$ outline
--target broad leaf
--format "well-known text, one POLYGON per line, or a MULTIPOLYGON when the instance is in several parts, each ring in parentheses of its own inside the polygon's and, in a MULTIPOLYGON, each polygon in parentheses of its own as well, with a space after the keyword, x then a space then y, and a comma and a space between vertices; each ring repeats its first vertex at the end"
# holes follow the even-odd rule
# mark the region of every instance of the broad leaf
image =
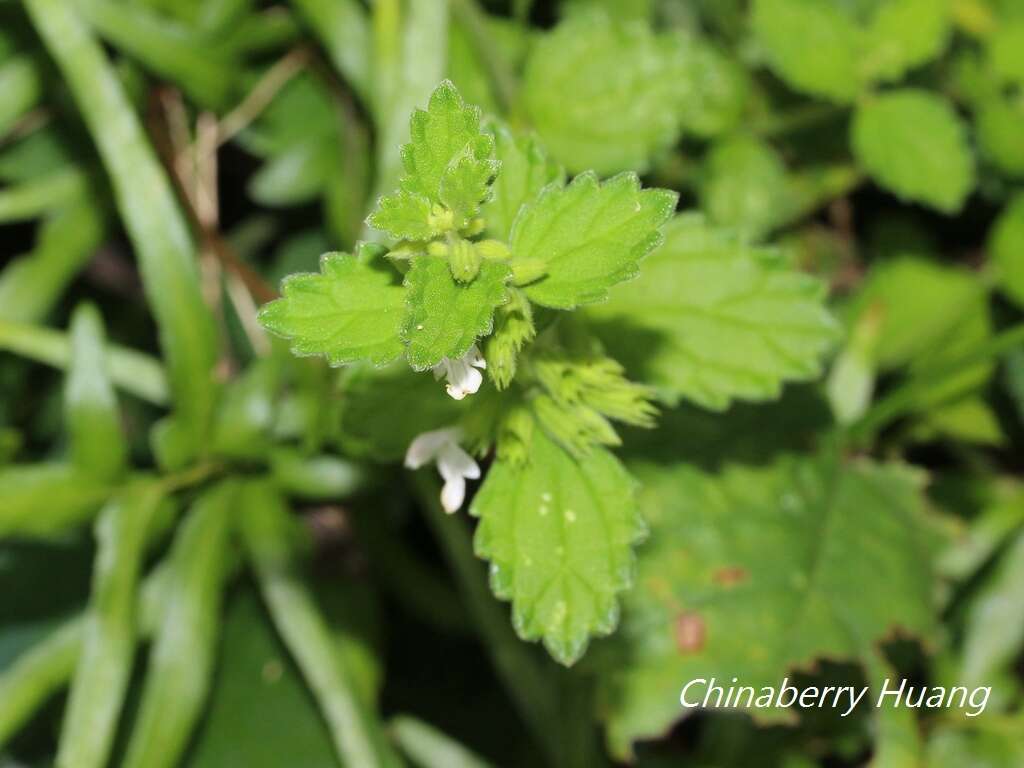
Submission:
POLYGON ((579 460, 571 457, 538 428, 533 430, 528 462, 519 466, 501 460, 494 464, 472 504, 471 514, 482 518, 475 537, 476 554, 491 561, 491 587, 499 598, 512 601, 513 626, 524 640, 542 639, 553 658, 569 666, 582 656, 591 635, 606 635, 614 630, 618 620, 618 595, 632 584, 633 556, 632 545, 643 535, 643 525, 636 506, 633 479, 613 455, 598 447, 579 460))
MULTIPOLYGON (((637 468, 644 485, 642 508, 651 528, 651 542, 640 550, 636 589, 625 596, 622 628, 605 651, 601 686, 602 708, 607 714, 610 746, 618 757, 629 754, 633 740, 660 734, 681 715, 680 688, 687 681, 702 677, 735 678, 752 687, 775 686, 795 669, 821 658, 860 660, 872 658, 876 643, 898 627, 904 632, 928 636, 935 624, 931 569, 931 537, 924 518, 918 478, 904 468, 867 464, 844 465, 830 459, 793 459, 761 469, 733 468, 715 476, 685 466, 637 468)), ((758 709, 759 719, 792 719, 788 710, 758 709)))
POLYGON ((654 154, 673 145, 679 134, 679 116, 686 91, 686 70, 679 39, 654 35, 646 25, 614 22, 604 14, 574 14, 537 42, 526 63, 522 96, 529 118, 553 156, 574 172, 592 169, 604 175, 630 169, 646 170, 654 154))
POLYGON ((854 22, 837 3, 814 0, 754 0, 752 24, 755 35, 765 50, 769 62, 775 72, 796 90, 842 103, 853 101, 861 86, 858 70, 858 56, 859 30, 854 22))
POLYGON ((895 81, 903 77, 906 72, 939 56, 946 47, 951 37, 951 4, 940 0, 884 0, 866 26, 860 63, 861 70, 868 80, 895 81))
POLYGON ((523 205, 532 202, 546 185, 564 178, 562 170, 548 158, 537 140, 533 136, 517 137, 505 126, 499 124, 494 130, 497 158, 500 163, 501 170, 492 187, 492 197, 481 209, 489 236, 507 242, 512 230, 513 223, 523 205))
POLYGON ((407 344, 407 359, 415 370, 424 370, 438 364, 444 358, 458 358, 465 354, 478 338, 489 333, 493 326, 494 310, 507 300, 506 282, 509 276, 508 264, 495 261, 482 261, 479 273, 470 284, 456 283, 446 259, 423 255, 416 258, 406 277, 407 307, 401 327, 401 337, 407 344))
POLYGON ((333 366, 364 358, 380 365, 401 354, 402 347, 398 332, 404 308, 404 289, 395 283, 387 270, 373 267, 348 254, 334 253, 322 256, 319 274, 309 273, 290 276, 282 284, 283 297, 263 307, 259 315, 260 322, 270 331, 291 341, 292 352, 302 356, 321 355, 333 366))
POLYGON ((786 267, 774 251, 747 247, 719 232, 706 229, 699 217, 681 216, 666 228, 666 242, 645 260, 640 278, 616 289, 608 302, 587 311, 600 322, 599 330, 611 354, 625 364, 633 378, 655 385, 665 400, 675 403, 683 397, 710 409, 723 410, 734 399, 763 400, 778 397, 783 382, 815 378, 821 371, 821 359, 837 337, 837 325, 824 306, 825 287, 819 280, 786 267))
POLYGON ((677 198, 676 192, 658 189, 641 189, 637 176, 632 173, 619 174, 601 184, 594 173, 583 173, 565 187, 548 186, 532 204, 522 209, 513 226, 511 236, 512 264, 542 264, 545 270, 544 276, 524 289, 530 300, 545 306, 562 309, 603 300, 612 286, 635 277, 639 269, 638 262, 663 240, 659 228, 673 213, 677 198))
POLYGON ((402 148, 403 175, 400 182, 400 190, 381 199, 368 223, 400 239, 428 239, 448 229, 462 229, 475 214, 487 196, 490 182, 498 170, 498 164, 494 159, 494 140, 481 129, 481 114, 478 108, 465 105, 454 85, 446 80, 432 94, 426 111, 416 109, 410 123, 410 142, 402 148))
POLYGON ((863 4, 856 4, 810 0, 755 0, 753 17, 754 33, 765 49, 770 64, 776 73, 796 90, 842 103, 852 102, 858 94, 873 82, 898 80, 909 70, 933 59, 943 51, 950 38, 951 27, 948 3, 931 0, 884 0, 863 4))
POLYGON ((975 167, 965 127, 949 103, 940 96, 920 90, 904 89, 883 94, 867 102, 857 110, 852 129, 853 152, 869 174, 883 187, 905 200, 924 203, 947 214, 958 212, 975 184, 975 167))

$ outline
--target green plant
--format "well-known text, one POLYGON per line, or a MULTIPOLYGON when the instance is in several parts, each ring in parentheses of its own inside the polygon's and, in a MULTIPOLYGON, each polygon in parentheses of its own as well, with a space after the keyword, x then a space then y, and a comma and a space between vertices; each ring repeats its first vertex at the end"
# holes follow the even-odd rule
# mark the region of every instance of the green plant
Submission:
POLYGON ((0 765, 131 766, 605 765, 1019 765, 1024 759, 1020 673, 1024 495, 1018 480, 1024 421, 1024 248, 1021 11, 1011 0, 512 1, 438 0, 300 0, 272 9, 247 0, 26 0, 0 8, 0 223, 18 255, 0 275, 0 434, 0 765), (749 706, 696 714, 679 696, 687 681, 712 678, 766 690, 790 681, 831 690, 879 689, 892 680, 990 690, 976 715, 954 708, 749 706))

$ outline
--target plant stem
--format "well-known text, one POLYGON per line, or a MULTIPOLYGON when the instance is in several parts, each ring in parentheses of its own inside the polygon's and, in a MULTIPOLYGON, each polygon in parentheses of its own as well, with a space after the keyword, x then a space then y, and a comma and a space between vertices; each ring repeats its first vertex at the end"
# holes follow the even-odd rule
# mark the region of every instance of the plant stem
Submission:
POLYGON ((381 724, 357 691, 352 672, 347 666, 308 588, 296 573, 291 546, 295 539, 292 519, 285 501, 271 483, 251 482, 243 488, 239 507, 246 512, 241 521, 243 539, 271 618, 310 686, 328 723, 337 753, 346 765, 370 768, 400 764, 387 741, 381 724))
POLYGON ((847 437, 856 444, 863 444, 894 420, 912 411, 919 400, 922 391, 934 386, 935 382, 970 367, 1001 356, 1005 353, 1024 344, 1024 324, 1019 324, 989 339, 957 359, 928 367, 914 373, 912 378, 873 406, 862 419, 851 427, 847 437))
POLYGON ((449 564, 465 603, 476 624, 482 643, 524 722, 534 735, 553 764, 558 764, 561 752, 559 735, 555 729, 559 721, 559 715, 555 680, 548 679, 530 652, 530 648, 515 636, 505 611, 490 593, 486 584, 485 570, 474 554, 470 538, 462 521, 445 513, 439 501, 439 483, 429 471, 419 471, 412 476, 413 485, 425 515, 449 564))
POLYGON ((389 725, 395 739, 407 755, 421 768, 490 768, 488 763, 461 744, 435 728, 414 717, 403 715, 394 717, 389 725))
POLYGON ((456 19, 465 27, 473 41, 476 52, 484 65, 492 82, 499 104, 507 115, 513 113, 518 105, 518 80, 513 70, 487 26, 486 14, 482 11, 475 0, 449 0, 456 19))

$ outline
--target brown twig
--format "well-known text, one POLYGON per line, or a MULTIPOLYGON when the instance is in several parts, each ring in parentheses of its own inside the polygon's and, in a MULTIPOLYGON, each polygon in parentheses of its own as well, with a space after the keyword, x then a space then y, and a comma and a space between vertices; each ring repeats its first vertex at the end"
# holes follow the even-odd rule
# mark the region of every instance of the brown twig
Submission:
POLYGON ((220 121, 217 139, 218 145, 223 145, 253 122, 269 105, 280 90, 307 65, 309 58, 308 50, 300 47, 291 51, 274 64, 263 76, 238 106, 232 110, 220 121))

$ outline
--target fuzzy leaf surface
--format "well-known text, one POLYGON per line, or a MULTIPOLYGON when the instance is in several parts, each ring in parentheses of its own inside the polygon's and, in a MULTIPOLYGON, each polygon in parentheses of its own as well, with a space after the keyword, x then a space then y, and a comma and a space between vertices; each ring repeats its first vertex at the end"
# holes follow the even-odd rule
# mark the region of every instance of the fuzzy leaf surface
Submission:
POLYGON ((646 259, 640 278, 614 290, 609 302, 590 308, 587 313, 601 321, 598 330, 613 356, 622 361, 635 379, 655 385, 664 399, 674 403, 683 397, 710 409, 723 410, 735 399, 762 400, 777 398, 783 382, 815 378, 821 372, 821 359, 838 336, 838 326, 825 307, 825 287, 818 279, 786 267, 773 250, 748 247, 723 234, 706 228, 699 217, 680 216, 666 228, 666 242, 646 259))
POLYGON ((492 187, 492 197, 482 206, 482 215, 486 223, 488 235, 499 240, 508 241, 513 224, 522 206, 532 202, 546 185, 564 179, 564 171, 548 157, 534 136, 515 136, 507 127, 500 125, 495 128, 496 157, 500 164, 501 170, 492 187))
POLYGON ((403 287, 394 283, 390 272, 360 262, 356 257, 343 253, 331 253, 321 257, 320 273, 293 274, 282 283, 283 298, 271 302, 260 311, 259 320, 270 332, 290 340, 293 354, 304 356, 323 355, 331 365, 340 365, 365 358, 380 366, 401 354, 402 344, 398 334, 405 305, 403 287))
POLYGON ((454 281, 447 259, 428 256, 419 256, 406 276, 407 306, 401 329, 401 337, 407 344, 407 355, 410 365, 417 370, 424 370, 438 364, 444 358, 460 358, 479 337, 491 332, 495 309, 506 301, 509 268, 504 262, 482 261, 479 273, 471 283, 464 284, 454 281))
MULTIPOLYGON (((924 517, 918 478, 904 467, 863 463, 844 465, 827 458, 782 459, 765 468, 728 468, 721 474, 704 473, 686 465, 637 467, 643 486, 640 505, 651 528, 651 542, 640 551, 636 588, 624 598, 623 624, 602 658, 601 699, 608 718, 610 745, 617 756, 628 755, 634 740, 662 733, 682 714, 679 701, 681 681, 715 676, 726 680, 735 677, 760 692, 761 686, 776 686, 795 669, 822 658, 862 661, 873 656, 876 643, 896 629, 925 637, 935 629, 931 568, 932 538, 924 517)), ((757 709, 754 715, 767 721, 794 717, 787 709, 757 709)))
POLYGON ((499 167, 494 158, 494 140, 481 127, 481 114, 478 108, 466 105, 451 81, 443 81, 431 96, 426 110, 415 110, 410 123, 410 142, 403 146, 401 155, 404 171, 398 192, 382 197, 368 223, 398 239, 428 239, 441 231, 431 216, 432 206, 439 203, 452 212, 456 228, 464 226, 467 220, 476 214, 487 195, 490 182, 499 167))
POLYGON ((538 428, 533 430, 528 462, 518 466, 502 460, 493 465, 472 504, 471 513, 481 519, 475 538, 476 553, 491 562, 491 587, 499 598, 512 601, 513 626, 524 641, 541 639, 553 658, 569 666, 582 657, 591 636, 611 634, 619 620, 618 595, 632 584, 633 546, 643 535, 644 528, 635 500, 635 481, 618 460, 604 449, 596 448, 584 458, 574 459, 538 428))
POLYGON ((523 85, 523 102, 533 125, 554 157, 575 172, 592 169, 605 175, 631 169, 646 171, 654 154, 671 146, 678 136, 687 72, 678 39, 656 35, 644 24, 614 21, 602 13, 574 14, 537 42, 527 60, 523 85))
POLYGON ((547 274, 524 289, 528 297, 537 304, 559 309, 566 309, 603 300, 612 286, 635 277, 639 269, 639 261, 662 241, 660 228, 673 213, 677 199, 676 192, 659 189, 641 189, 639 180, 634 173, 622 173, 601 184, 595 174, 587 172, 576 177, 568 186, 548 186, 533 203, 521 210, 513 226, 510 243, 514 267, 517 262, 540 262, 546 266, 547 274))

